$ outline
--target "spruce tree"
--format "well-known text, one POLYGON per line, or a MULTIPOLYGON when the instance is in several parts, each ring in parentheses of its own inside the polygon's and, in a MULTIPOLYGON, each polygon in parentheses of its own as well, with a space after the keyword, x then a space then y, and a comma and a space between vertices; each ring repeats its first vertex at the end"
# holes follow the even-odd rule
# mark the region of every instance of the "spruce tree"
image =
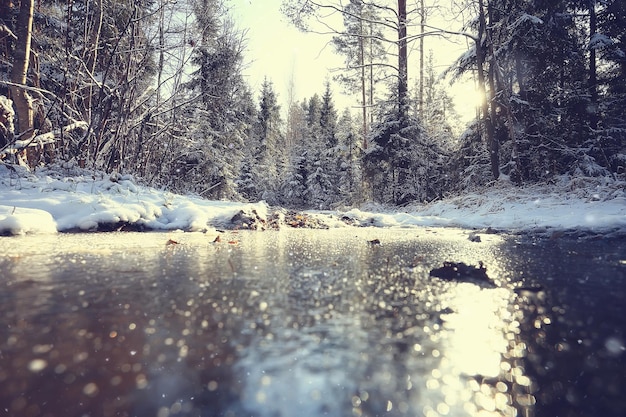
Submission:
POLYGON ((256 127, 255 131, 259 141, 258 154, 256 157, 256 176, 261 194, 261 198, 275 204, 278 200, 277 194, 279 186, 281 173, 284 169, 285 161, 284 137, 282 131, 282 121, 280 115, 280 107, 277 102, 277 97, 274 91, 272 83, 266 78, 262 85, 256 127))

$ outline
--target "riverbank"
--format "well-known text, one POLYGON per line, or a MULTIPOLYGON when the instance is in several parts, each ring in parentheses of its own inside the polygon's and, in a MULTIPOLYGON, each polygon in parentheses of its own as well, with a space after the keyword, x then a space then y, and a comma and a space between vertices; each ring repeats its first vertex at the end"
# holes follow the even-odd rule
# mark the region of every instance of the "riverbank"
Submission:
POLYGON ((561 178, 553 184, 518 186, 505 182, 499 182, 487 188, 425 204, 416 204, 401 208, 367 204, 357 208, 348 208, 331 211, 311 211, 299 212, 268 206, 265 202, 249 203, 207 200, 194 195, 181 195, 141 185, 131 176, 72 169, 46 168, 33 173, 0 165, 0 235, 13 235, 66 232, 174 230, 209 232, 216 229, 253 229, 260 230, 287 227, 328 228, 355 226, 392 227, 455 227, 493 232, 502 231, 517 233, 620 233, 626 232, 626 182, 604 178, 561 178))

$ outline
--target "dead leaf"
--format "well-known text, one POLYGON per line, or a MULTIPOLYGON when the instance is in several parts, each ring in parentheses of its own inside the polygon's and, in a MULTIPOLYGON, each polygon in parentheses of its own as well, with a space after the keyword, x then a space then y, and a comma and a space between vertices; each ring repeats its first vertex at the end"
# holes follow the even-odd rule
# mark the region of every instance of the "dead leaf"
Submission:
POLYGON ((166 245, 175 245, 179 244, 179 242, 172 239, 168 239, 168 242, 167 240, 166 245))
POLYGON ((213 243, 217 243, 221 242, 221 238, 220 235, 217 235, 213 242, 213 243))

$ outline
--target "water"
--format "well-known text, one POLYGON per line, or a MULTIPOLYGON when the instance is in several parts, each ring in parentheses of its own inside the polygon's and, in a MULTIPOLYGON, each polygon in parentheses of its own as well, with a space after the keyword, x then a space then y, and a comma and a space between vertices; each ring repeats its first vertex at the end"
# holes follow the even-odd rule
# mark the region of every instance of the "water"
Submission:
POLYGON ((572 239, 545 240, 482 234, 479 242, 470 242, 467 232, 448 229, 346 229, 325 231, 291 230, 264 232, 226 232, 215 242, 216 235, 163 233, 95 234, 0 238, 0 416, 300 416, 626 416, 625 317, 626 242, 618 240, 577 241, 572 239), (497 289, 469 283, 447 282, 428 275, 446 261, 478 265, 482 260, 497 289))

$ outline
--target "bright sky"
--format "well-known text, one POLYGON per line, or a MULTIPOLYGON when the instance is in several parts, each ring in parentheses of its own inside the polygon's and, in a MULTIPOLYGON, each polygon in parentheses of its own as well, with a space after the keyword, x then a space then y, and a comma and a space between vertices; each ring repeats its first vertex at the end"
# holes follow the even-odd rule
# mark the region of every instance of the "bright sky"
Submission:
MULTIPOLYGON (((283 0, 232 0, 231 5, 231 14, 241 30, 247 30, 246 68, 244 73, 250 85, 257 94, 265 77, 272 81, 283 111, 286 111, 290 81, 293 79, 295 101, 311 97, 314 93, 323 94, 326 79, 333 77, 328 71, 344 66, 343 58, 335 54, 332 45, 328 44, 330 37, 316 34, 304 33, 295 28, 280 11, 283 0)), ((454 45, 445 41, 439 41, 434 38, 427 38, 425 47, 436 51, 437 71, 441 70, 462 53, 463 45, 454 45)), ((474 107, 476 94, 470 82, 462 85, 455 86, 452 92, 455 96, 457 110, 467 122, 475 113, 474 107)), ((340 112, 343 108, 355 105, 357 98, 343 96, 339 86, 334 86, 333 91, 336 106, 340 112)), ((411 79, 417 70, 416 64, 409 68, 411 79)), ((417 58, 416 48, 411 54, 417 58)))
MULTIPOLYGON (((252 88, 257 94, 265 77, 272 81, 282 103, 287 101, 290 82, 293 78, 295 99, 299 100, 310 97, 315 93, 322 94, 329 69, 342 65, 342 59, 333 53, 333 47, 327 44, 329 38, 319 35, 302 33, 286 20, 280 11, 282 0, 241 0, 232 5, 232 15, 242 31, 247 29, 247 39, 246 68, 244 72, 252 88)), ((338 90, 335 94, 336 102, 340 99, 338 90)))

